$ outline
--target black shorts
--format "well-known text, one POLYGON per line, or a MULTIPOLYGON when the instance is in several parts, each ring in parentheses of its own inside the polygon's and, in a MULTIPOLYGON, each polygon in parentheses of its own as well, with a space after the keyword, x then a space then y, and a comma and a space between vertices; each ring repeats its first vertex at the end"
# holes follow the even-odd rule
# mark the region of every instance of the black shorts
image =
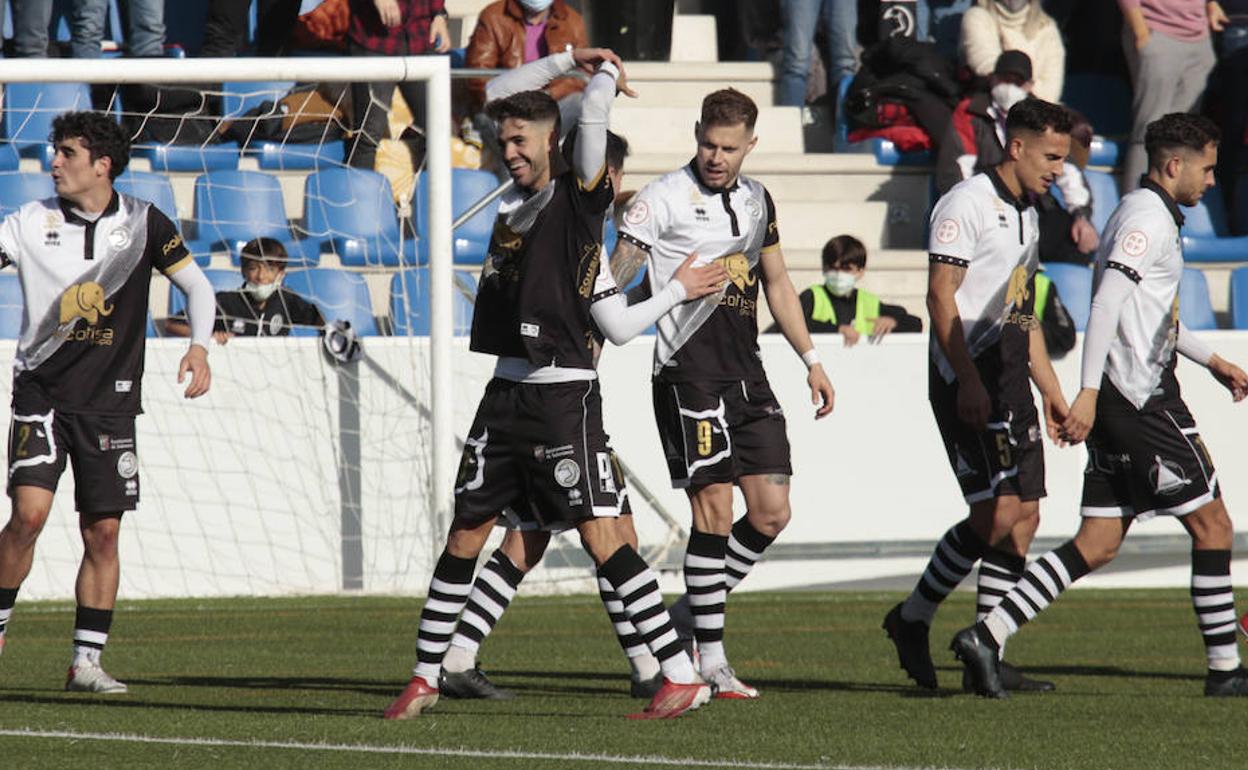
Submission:
POLYGON ((948 458, 967 504, 1003 496, 1016 496, 1025 501, 1038 500, 1046 495, 1043 449, 1038 414, 1033 404, 1006 405, 994 402, 984 431, 976 431, 960 419, 957 412, 957 382, 945 383, 939 374, 932 370, 929 383, 929 397, 933 413, 945 447, 948 458))
POLYGON ((478 521, 509 510, 517 525, 560 531, 591 517, 618 517, 625 484, 603 428, 598 380, 545 384, 525 384, 495 378, 487 385, 464 448, 455 489, 455 516, 478 521))
POLYGON ((789 446, 784 415, 767 381, 676 382, 654 379, 653 384, 653 402, 658 430, 674 488, 699 487, 715 483, 732 483, 742 476, 765 474, 792 475, 789 446))
POLYGON ((75 504, 79 512, 89 514, 112 513, 133 510, 139 501, 139 486, 135 418, 131 415, 88 415, 59 413, 37 395, 18 389, 14 395, 8 447, 9 474, 8 493, 12 497, 16 486, 35 486, 55 492, 68 460, 72 460, 75 485, 75 504))
POLYGON ((1220 497, 1215 469, 1194 421, 1185 404, 1179 399, 1147 411, 1139 411, 1106 381, 1099 393, 1095 423, 1087 439, 1088 462, 1085 472, 1080 515, 1087 517, 1133 517, 1142 520, 1158 515, 1183 516, 1220 497))

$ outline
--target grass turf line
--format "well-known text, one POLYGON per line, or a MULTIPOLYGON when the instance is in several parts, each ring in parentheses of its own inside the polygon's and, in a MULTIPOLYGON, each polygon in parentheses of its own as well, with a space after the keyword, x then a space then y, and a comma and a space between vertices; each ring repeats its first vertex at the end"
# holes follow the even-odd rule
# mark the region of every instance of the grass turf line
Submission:
MULTIPOLYGON (((378 715, 409 676, 420 599, 347 597, 131 602, 121 605, 104 661, 108 669, 132 687, 126 696, 93 697, 59 691, 69 652, 73 610, 69 604, 17 605, 0 669, 0 728, 259 742, 462 748, 470 751, 617 757, 648 755, 704 761, 836 766, 1070 768, 1240 767, 1248 745, 1241 726, 1248 703, 1203 699, 1203 651, 1186 591, 1076 591, 1066 596, 1010 643, 1008 659, 1058 683, 1059 692, 989 702, 959 693, 960 671, 945 648, 951 635, 973 617, 972 596, 957 593, 938 614, 931 641, 943 690, 930 697, 905 680, 879 624, 897 593, 775 593, 734 595, 728 619, 727 649, 740 676, 763 691, 757 702, 715 702, 679 721, 632 723, 622 717, 641 705, 627 697, 627 668, 596 596, 518 600, 483 649, 482 664, 496 682, 522 696, 510 702, 445 701, 412 723, 384 723, 378 715)), ((108 766, 180 768, 247 766, 359 767, 361 756, 260 747, 119 744, 0 735, 5 767, 66 767, 76 755, 108 766)), ((369 767, 586 767, 578 760, 368 755, 369 767)))

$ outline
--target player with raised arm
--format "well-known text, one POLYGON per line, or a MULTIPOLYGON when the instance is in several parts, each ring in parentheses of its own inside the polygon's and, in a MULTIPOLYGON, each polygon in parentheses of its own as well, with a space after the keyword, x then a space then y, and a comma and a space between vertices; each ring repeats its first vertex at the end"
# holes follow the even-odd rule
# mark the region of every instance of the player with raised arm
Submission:
MULTIPOLYGON (((977 615, 989 613, 1024 568, 1026 554, 1039 520, 1039 501, 1045 494, 1043 448, 1030 379, 1042 396, 1048 435, 1055 441, 1068 409, 1047 353, 1042 329, 1036 318, 1034 277, 1038 264, 1038 216, 1031 197, 1045 193, 1060 174, 1070 146, 1071 119, 1065 108, 1033 98, 1013 106, 1006 119, 1006 159, 994 168, 959 183, 938 201, 931 217, 928 304, 931 320, 929 399, 949 460, 969 509, 969 515, 944 534, 910 596, 887 613, 883 626, 896 648, 901 668, 921 687, 935 689, 938 685, 927 636, 938 606, 980 561, 977 615)), ((1009 666, 1011 689, 1048 690, 1053 685, 1028 679, 1009 666)))
POLYGON ((139 495, 135 416, 139 414, 151 272, 157 268, 187 293, 192 329, 191 345, 179 364, 178 382, 192 375, 184 396, 193 399, 207 392, 212 381, 206 353, 216 309, 211 284, 193 261, 173 223, 152 204, 114 191, 113 182, 129 162, 129 141, 114 120, 102 113, 70 112, 56 118, 51 129, 55 155, 50 171, 57 196, 27 204, 0 222, 0 264, 16 266, 23 293, 24 315, 14 366, 8 493, 12 500, 11 517, 0 534, 0 651, 20 586, 31 570, 35 544, 50 512, 54 494, 67 462, 72 460, 80 531, 85 552, 77 576, 73 658, 65 685, 66 690, 123 694, 128 688, 101 669, 100 658, 111 627, 120 574, 117 544, 123 511, 135 510, 139 495))
POLYGON ((791 467, 784 415, 769 386, 758 349, 756 312, 760 286, 781 331, 809 368, 808 379, 817 419, 832 411, 834 393, 813 346, 781 252, 775 207, 764 185, 739 173, 743 162, 759 139, 753 134, 758 110, 750 98, 730 88, 706 96, 694 132, 697 144, 694 158, 685 166, 646 185, 631 202, 611 261, 617 282, 624 286, 648 262, 648 288, 654 295, 669 291, 676 271, 690 253, 725 266, 730 281, 720 294, 676 307, 658 320, 652 385, 656 419, 673 486, 685 489, 691 504, 693 524, 685 560, 686 593, 672 611, 687 607, 688 621, 699 652, 701 672, 722 698, 756 698, 758 691, 740 681, 729 664, 723 641, 727 593, 745 577, 790 519, 789 482, 791 467), (733 523, 733 484, 742 489, 748 512, 733 523))
POLYGON ((1095 264, 1095 291, 1084 341, 1080 390, 1061 429, 1070 441, 1086 440, 1088 456, 1081 502, 1081 524, 1073 539, 1035 560, 990 615, 956 635, 951 646, 968 670, 980 696, 1005 698, 995 651, 1078 579, 1112 561, 1133 521, 1164 515, 1176 516, 1192 538, 1191 598, 1206 652, 1205 696, 1248 696, 1248 672, 1242 667, 1236 641, 1234 600, 1230 570, 1233 531, 1212 461, 1182 396, 1175 372, 1178 354, 1208 369, 1238 403, 1248 394, 1248 374, 1222 358, 1183 326, 1179 313, 1179 287, 1184 267, 1180 230, 1184 219, 1179 206, 1194 206, 1212 184, 1220 132, 1208 118, 1175 112, 1147 125, 1145 143, 1150 168, 1137 190, 1124 197, 1108 221, 1095 264))
POLYGON ((475 307, 470 349, 498 356, 494 377, 488 385, 467 440, 456 486, 455 515, 443 554, 436 565, 418 630, 417 663, 408 686, 384 712, 387 719, 411 719, 437 702, 442 663, 458 618, 468 602, 476 559, 501 511, 507 508, 547 530, 575 527, 600 572, 624 599, 624 610, 662 666, 665 682, 643 713, 649 717, 673 717, 704 704, 711 689, 697 677, 672 628, 653 571, 622 536, 618 518, 622 485, 602 423, 600 392, 592 355, 599 330, 615 342, 635 335, 676 304, 719 290, 715 271, 694 270, 689 259, 683 269, 694 292, 683 283, 631 307, 617 291, 594 292, 600 271, 603 215, 613 201, 613 188, 606 175, 605 152, 610 106, 618 88, 629 94, 618 57, 607 49, 580 49, 546 58, 544 65, 561 74, 580 66, 595 71, 585 90, 571 170, 565 168, 558 148, 559 108, 546 93, 528 89, 488 103, 487 111, 497 124, 500 153, 516 186, 501 203, 475 307))

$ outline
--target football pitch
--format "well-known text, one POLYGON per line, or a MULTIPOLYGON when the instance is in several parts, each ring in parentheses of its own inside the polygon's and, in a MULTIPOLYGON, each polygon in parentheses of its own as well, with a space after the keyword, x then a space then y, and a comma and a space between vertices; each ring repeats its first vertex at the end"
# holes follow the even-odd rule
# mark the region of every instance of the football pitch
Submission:
POLYGON ((69 604, 19 603, 0 664, 0 768, 346 768, 369 767, 498 768, 768 767, 775 768, 905 767, 1003 768, 1234 768, 1248 761, 1247 703, 1203 698, 1203 651, 1186 591, 1074 590, 1011 642, 1008 658, 1057 683, 1059 691, 990 702, 960 692, 961 673, 945 648, 951 635, 973 614, 972 593, 956 593, 938 615, 931 642, 943 688, 936 694, 921 693, 906 680, 879 625, 898 593, 807 592, 739 594, 730 599, 728 649, 740 676, 763 691, 757 702, 718 701, 675 721, 630 721, 623 717, 645 705, 628 697, 627 668, 596 596, 518 598, 482 651, 482 666, 497 683, 519 694, 511 701, 444 701, 414 722, 383 722, 380 712, 408 679, 421 600, 385 596, 123 602, 103 662, 131 691, 123 696, 89 696, 61 692, 74 611, 69 604))

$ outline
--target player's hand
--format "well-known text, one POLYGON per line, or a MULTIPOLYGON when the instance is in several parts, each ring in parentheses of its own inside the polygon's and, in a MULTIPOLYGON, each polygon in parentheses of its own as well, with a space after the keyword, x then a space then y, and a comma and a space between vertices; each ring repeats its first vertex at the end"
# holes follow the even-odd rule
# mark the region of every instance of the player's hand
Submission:
POLYGON ((214 331, 212 335, 214 340, 221 345, 226 345, 233 335, 226 331, 221 330, 217 331, 214 331))
POLYGON ((1062 437, 1070 443, 1078 443, 1085 440, 1093 427, 1095 420, 1096 404, 1100 392, 1090 388, 1085 388, 1080 391, 1071 407, 1061 429, 1062 437))
POLYGON ((1209 365, 1210 371, 1219 382, 1230 391, 1234 402, 1238 402, 1248 396, 1248 375, 1239 367, 1223 359, 1215 354, 1210 360, 1209 365))
POLYGON ((815 418, 820 419, 831 413, 834 407, 835 393, 833 387, 824 370, 822 364, 816 364, 809 369, 807 381, 811 390, 812 404, 816 406, 815 418))
POLYGON ((967 381, 959 381, 957 396, 957 411, 959 419, 977 431, 984 431, 991 411, 991 401, 980 379, 976 377, 967 381))
POLYGON ((897 325, 896 319, 886 316, 881 316, 874 320, 873 330, 869 340, 873 344, 878 344, 882 339, 886 335, 893 331, 897 325))
POLYGON ((374 0, 374 4, 376 8, 381 21, 386 27, 397 27, 401 22, 402 18, 402 14, 397 0, 374 0))
POLYGON ((1085 254, 1096 250, 1099 245, 1099 237, 1095 227, 1086 217, 1080 216, 1073 222, 1070 235, 1072 240, 1080 252, 1085 254))
POLYGON ((573 51, 574 63, 581 69, 591 75, 597 66, 604 62, 610 62, 617 68, 619 75, 616 81, 617 93, 622 93, 630 97, 635 98, 639 95, 628 86, 626 75, 622 60, 615 52, 607 48, 578 48, 573 51))
POLYGON ((838 327, 838 331, 844 338, 844 343, 845 347, 852 347, 859 342, 861 336, 859 332, 850 325, 842 325, 838 327))
POLYGON ((1208 2, 1207 7, 1208 17, 1210 29, 1215 32, 1222 32, 1229 21, 1229 18, 1218 2, 1208 2))
POLYGON ((430 26, 429 41, 434 47, 434 50, 438 53, 445 53, 451 49, 449 29, 446 15, 439 15, 434 16, 430 26))
POLYGON ((1062 434, 1062 428, 1069 414, 1069 408, 1064 398, 1059 393, 1055 398, 1042 398, 1047 434, 1050 440, 1059 447, 1066 447, 1072 443, 1062 434))
POLYGON ((192 344, 180 362, 177 381, 180 385, 184 381, 187 373, 191 373, 191 380, 184 393, 185 398, 192 399, 203 395, 208 392, 211 382, 211 373, 207 358, 207 351, 202 345, 192 344))
POLYGON ((698 299, 721 291, 728 277, 727 271, 719 261, 713 261, 704 265, 696 266, 697 252, 689 254, 673 275, 673 279, 678 281, 686 288, 687 301, 698 299))

